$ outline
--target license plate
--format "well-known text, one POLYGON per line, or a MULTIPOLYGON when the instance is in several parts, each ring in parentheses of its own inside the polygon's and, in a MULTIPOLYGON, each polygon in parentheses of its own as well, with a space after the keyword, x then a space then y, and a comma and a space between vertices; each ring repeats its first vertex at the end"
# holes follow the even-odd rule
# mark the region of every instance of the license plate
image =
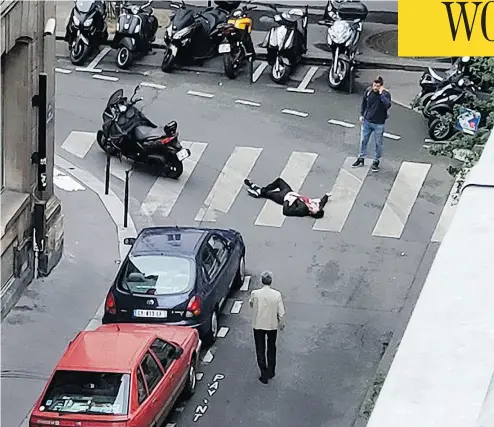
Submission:
POLYGON ((190 156, 190 155, 187 149, 182 149, 176 154, 179 161, 182 161, 190 156))
POLYGON ((231 52, 231 48, 230 44, 222 44, 220 45, 219 46, 219 53, 229 53, 231 52))
POLYGON ((134 317, 145 318, 163 318, 163 319, 167 318, 167 312, 163 310, 140 310, 136 309, 138 310, 134 310, 134 317))
POLYGON ((178 50, 177 46, 176 46, 172 44, 171 43, 170 48, 172 52, 173 56, 177 56, 176 55, 178 51, 178 50))

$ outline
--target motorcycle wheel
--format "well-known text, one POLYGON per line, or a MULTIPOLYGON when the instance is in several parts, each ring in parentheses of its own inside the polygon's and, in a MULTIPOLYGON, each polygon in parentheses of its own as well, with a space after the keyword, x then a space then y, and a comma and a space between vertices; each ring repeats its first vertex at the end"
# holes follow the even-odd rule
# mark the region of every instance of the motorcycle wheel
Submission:
POLYGON ((173 179, 177 179, 182 175, 184 167, 182 162, 175 158, 171 160, 167 166, 166 176, 173 179))
POLYGON ((103 133, 100 129, 97 133, 97 140, 98 144, 103 151, 111 156, 117 154, 117 150, 114 148, 105 144, 104 139, 103 133))
POLYGON ((87 57, 89 53, 89 48, 82 40, 78 40, 75 45, 74 45, 70 51, 70 58, 71 62, 75 65, 79 65, 83 64, 87 57))
POLYGON ((224 53, 223 56, 224 71, 226 76, 230 79, 235 79, 237 76, 236 70, 233 61, 232 55, 229 53, 224 53))
POLYGON ((328 77, 328 83, 330 87, 330 88, 335 89, 339 88, 341 86, 345 79, 348 73, 348 64, 344 61, 339 60, 341 61, 338 61, 337 74, 341 75, 344 77, 339 80, 335 74, 332 65, 329 70, 328 77))
POLYGON ((429 92, 431 93, 425 93, 427 94, 423 95, 419 102, 418 106, 422 107, 422 109, 423 109, 430 103, 431 99, 434 94, 434 92, 429 92))
POLYGON ((162 71, 168 73, 172 71, 174 67, 175 62, 175 58, 172 53, 171 49, 169 49, 165 51, 165 52, 161 66, 162 71))
POLYGON ((444 141, 449 139, 453 135, 455 131, 451 123, 443 123, 440 118, 436 118, 430 122, 429 127, 429 135, 432 140, 437 141, 444 141))
POLYGON ((279 84, 284 84, 288 78, 290 74, 290 66, 287 65, 282 62, 281 59, 277 58, 271 69, 271 78, 274 83, 279 84))
POLYGON ((120 46, 117 53, 117 66, 122 69, 127 69, 131 64, 133 59, 132 57, 132 53, 128 48, 124 46, 120 46))

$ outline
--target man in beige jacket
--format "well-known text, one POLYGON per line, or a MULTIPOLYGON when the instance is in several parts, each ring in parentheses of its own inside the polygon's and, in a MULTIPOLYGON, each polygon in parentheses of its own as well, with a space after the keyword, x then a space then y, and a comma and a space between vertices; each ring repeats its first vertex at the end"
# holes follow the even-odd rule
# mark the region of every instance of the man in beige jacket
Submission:
POLYGON ((276 343, 278 326, 282 331, 284 328, 284 322, 285 310, 281 292, 271 288, 273 274, 266 270, 261 276, 262 288, 252 291, 249 301, 250 306, 253 308, 253 328, 257 360, 261 374, 259 380, 264 384, 268 384, 268 380, 275 376, 276 358, 276 343), (266 352, 267 354, 267 364, 266 361, 266 352))

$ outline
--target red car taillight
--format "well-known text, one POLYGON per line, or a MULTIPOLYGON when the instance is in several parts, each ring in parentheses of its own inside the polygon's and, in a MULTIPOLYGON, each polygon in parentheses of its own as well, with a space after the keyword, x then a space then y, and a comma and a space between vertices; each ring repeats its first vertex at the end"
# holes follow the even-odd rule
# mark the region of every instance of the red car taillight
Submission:
POLYGON ((189 318, 199 316, 201 312, 201 304, 200 299, 196 296, 194 296, 189 302, 186 312, 186 317, 189 318))
POLYGON ((173 136, 169 137, 163 138, 159 141, 164 145, 165 145, 173 141, 176 137, 177 136, 173 136))
POLYGON ((116 305, 115 299, 113 293, 110 291, 107 296, 106 298, 105 305, 105 312, 113 315, 117 314, 116 305))

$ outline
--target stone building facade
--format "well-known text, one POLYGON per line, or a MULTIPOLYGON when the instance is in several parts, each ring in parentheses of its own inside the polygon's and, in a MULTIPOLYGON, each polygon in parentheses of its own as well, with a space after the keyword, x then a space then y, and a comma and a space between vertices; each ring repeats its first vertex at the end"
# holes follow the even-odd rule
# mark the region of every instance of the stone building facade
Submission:
POLYGON ((63 249, 63 216, 59 199, 54 194, 53 189, 55 86, 55 34, 45 34, 45 27, 48 20, 55 16, 55 1, 22 1, 0 0, 1 14, 1 30, 0 34, 1 50, 1 206, 1 299, 2 319, 15 303, 37 272, 41 276, 47 275, 60 260, 63 249), (45 191, 38 191, 38 166, 32 162, 32 154, 38 151, 38 107, 33 104, 33 97, 38 94, 38 76, 42 71, 48 74, 46 170, 47 186, 45 191), (44 206, 45 230, 44 246, 36 257, 33 236, 35 205, 44 206))

